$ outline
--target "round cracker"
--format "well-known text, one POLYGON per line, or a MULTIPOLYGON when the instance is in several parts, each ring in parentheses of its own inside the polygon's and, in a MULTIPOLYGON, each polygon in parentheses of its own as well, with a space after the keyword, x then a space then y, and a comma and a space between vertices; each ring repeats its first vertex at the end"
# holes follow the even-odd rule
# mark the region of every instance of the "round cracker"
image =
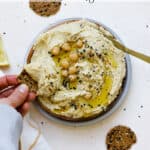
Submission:
POLYGON ((46 17, 56 14, 59 10, 61 5, 61 1, 59 0, 60 1, 56 0, 58 1, 50 0, 30 0, 29 5, 32 10, 37 14, 41 16, 48 16, 46 17))
POLYGON ((117 126, 111 129, 108 133, 106 139, 107 150, 126 150, 130 149, 133 144, 136 143, 136 136, 134 132, 128 127, 119 125, 120 126, 117 126))

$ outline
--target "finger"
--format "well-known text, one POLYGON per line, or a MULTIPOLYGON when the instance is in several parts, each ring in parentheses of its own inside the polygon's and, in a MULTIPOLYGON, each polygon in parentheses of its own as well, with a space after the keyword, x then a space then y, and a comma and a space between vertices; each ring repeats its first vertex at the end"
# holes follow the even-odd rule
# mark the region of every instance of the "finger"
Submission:
MULTIPOLYGON (((1 93, 0 94, 0 98, 4 98, 10 96, 14 91, 16 87, 12 87, 8 89, 1 93)), ((32 101, 36 98, 36 94, 34 92, 30 92, 28 95, 27 99, 28 101, 32 101)))
POLYGON ((17 76, 15 75, 6 75, 8 76, 4 76, 0 78, 0 90, 9 86, 16 85, 18 84, 17 76))
POLYGON ((21 106, 19 105, 23 104, 27 97, 29 93, 29 91, 28 87, 24 84, 23 84, 19 86, 18 86, 11 95, 7 98, 5 99, 7 99, 7 103, 8 103, 15 108, 21 106))
POLYGON ((15 88, 16 87, 9 89, 0 94, 0 98, 4 98, 9 96, 14 92, 15 88))
POLYGON ((18 111, 22 114, 20 115, 25 116, 29 110, 30 106, 30 103, 29 102, 25 102, 19 109, 18 107, 18 111))
POLYGON ((32 101, 36 98, 36 94, 32 92, 30 92, 27 99, 28 101, 32 101))

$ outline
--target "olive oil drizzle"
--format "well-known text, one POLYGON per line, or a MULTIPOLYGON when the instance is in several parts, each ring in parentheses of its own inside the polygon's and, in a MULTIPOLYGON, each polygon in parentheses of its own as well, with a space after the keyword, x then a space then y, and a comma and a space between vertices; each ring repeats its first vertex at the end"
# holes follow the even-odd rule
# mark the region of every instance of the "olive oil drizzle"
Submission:
POLYGON ((103 81, 104 79, 104 83, 101 90, 99 95, 94 99, 90 99, 92 100, 88 101, 88 105, 89 104, 93 106, 93 108, 100 106, 104 107, 108 105, 109 103, 109 93, 112 87, 113 82, 113 78, 109 72, 110 72, 110 70, 108 66, 106 65, 109 64, 114 68, 116 69, 117 67, 117 63, 114 58, 113 54, 110 51, 109 53, 104 51, 105 56, 103 56, 104 58, 104 63, 105 67, 103 81))
MULTIPOLYGON (((114 57, 112 53, 109 50, 109 54, 108 52, 104 52, 105 54, 105 56, 103 56, 103 59, 105 67, 104 75, 103 77, 104 83, 101 90, 99 94, 96 98, 90 100, 86 100, 82 97, 78 98, 78 100, 74 103, 78 106, 83 106, 87 105, 88 106, 92 109, 93 109, 99 106, 104 107, 108 105, 109 103, 109 96, 108 96, 111 89, 112 88, 113 80, 112 76, 110 75, 109 74, 110 69, 109 68, 107 65, 108 64, 112 66, 113 68, 117 68, 117 62, 116 62, 114 57)), ((65 59, 69 61, 69 56, 70 52, 76 51, 77 50, 77 46, 76 46, 75 42, 70 42, 71 47, 71 51, 69 52, 61 51, 59 56, 52 56, 54 60, 54 61, 59 68, 60 66, 60 64, 61 60, 65 59)), ((68 89, 76 89, 79 81, 78 79, 74 82, 65 81, 65 80, 62 76, 62 86, 64 83, 64 87, 66 87, 68 89)), ((59 109, 61 110, 56 110, 56 112, 62 112, 67 111, 63 109, 59 109)), ((82 110, 82 107, 81 108, 82 110)), ((88 114, 87 115, 88 117, 88 114)))

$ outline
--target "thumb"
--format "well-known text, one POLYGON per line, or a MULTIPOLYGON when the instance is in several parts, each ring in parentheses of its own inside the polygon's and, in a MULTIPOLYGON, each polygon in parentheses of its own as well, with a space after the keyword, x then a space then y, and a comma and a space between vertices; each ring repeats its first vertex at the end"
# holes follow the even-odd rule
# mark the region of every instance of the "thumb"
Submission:
POLYGON ((29 90, 27 86, 28 85, 23 84, 19 86, 18 86, 11 95, 7 98, 6 99, 7 103, 8 103, 15 108, 21 106, 19 105, 23 104, 26 99, 28 95, 29 90))

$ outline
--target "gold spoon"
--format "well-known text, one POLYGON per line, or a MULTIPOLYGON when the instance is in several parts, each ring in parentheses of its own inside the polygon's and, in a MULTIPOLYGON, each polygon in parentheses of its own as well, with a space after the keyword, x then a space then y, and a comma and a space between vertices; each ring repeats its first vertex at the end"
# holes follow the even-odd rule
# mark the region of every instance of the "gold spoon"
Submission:
POLYGON ((111 40, 114 46, 123 51, 127 53, 140 59, 148 63, 150 63, 150 56, 146 56, 146 55, 135 51, 126 47, 118 41, 113 37, 105 34, 104 36, 110 40, 111 40))

